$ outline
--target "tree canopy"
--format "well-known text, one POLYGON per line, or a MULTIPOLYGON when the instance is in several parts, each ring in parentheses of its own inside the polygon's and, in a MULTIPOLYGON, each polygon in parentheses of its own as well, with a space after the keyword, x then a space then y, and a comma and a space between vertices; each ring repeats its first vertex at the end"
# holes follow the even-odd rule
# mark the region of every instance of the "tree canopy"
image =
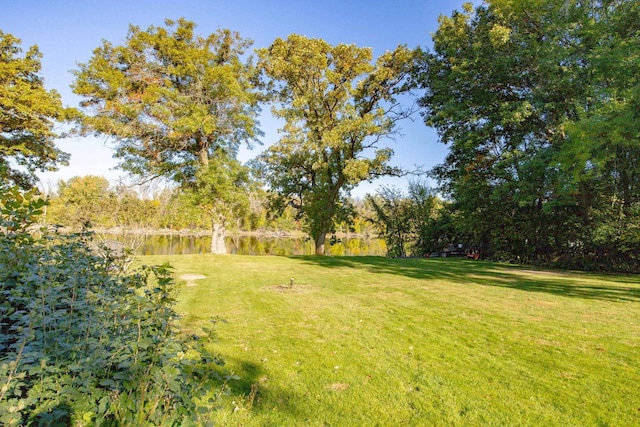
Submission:
MULTIPOLYGON (((65 163, 69 156, 54 147, 55 122, 77 117, 80 132, 112 136, 121 168, 146 180, 161 176, 177 183, 184 197, 210 216, 217 238, 224 237, 224 224, 232 209, 246 210, 251 189, 248 170, 236 159, 240 145, 258 142, 259 102, 270 99, 274 116, 284 121, 280 139, 255 159, 254 165, 272 193, 272 207, 295 209, 315 242, 318 255, 324 252, 325 237, 339 223, 348 223, 353 208, 347 197, 360 182, 404 172, 390 163, 394 151, 384 142, 395 135, 399 121, 415 111, 404 95, 419 86, 425 91, 419 102, 426 124, 438 130, 441 141, 451 147, 446 159, 432 171, 446 202, 445 232, 496 258, 583 268, 638 270, 640 247, 640 31, 640 6, 637 1, 489 0, 476 7, 468 3, 450 16, 442 16, 430 50, 399 48, 375 58, 371 49, 345 44, 331 45, 325 41, 293 34, 257 51, 257 64, 246 54, 252 42, 227 29, 203 37, 195 35, 195 23, 183 19, 166 21, 164 27, 130 27, 125 42, 119 46, 105 40, 75 72, 74 92, 83 98, 84 116, 62 107, 57 92, 45 90, 40 73, 40 54, 34 45, 21 57, 20 40, 0 31, 0 175, 3 185, 13 182, 26 187, 34 184, 34 172, 48 170, 65 163)), ((403 197, 389 193, 390 207, 403 197)))
POLYGON ((442 17, 434 39, 433 51, 426 56, 422 77, 426 93, 422 100, 425 122, 437 129, 443 142, 451 146, 444 163, 434 170, 444 189, 462 213, 462 225, 471 240, 491 248, 492 253, 527 262, 553 262, 576 266, 595 258, 609 262, 629 262, 640 238, 626 234, 624 245, 619 230, 627 230, 638 214, 638 168, 640 157, 638 124, 639 5, 633 1, 571 2, 560 0, 533 0, 522 2, 499 0, 487 2, 474 10, 470 4, 450 17, 442 17))
POLYGON ((61 134, 55 130, 55 121, 64 121, 73 110, 64 109, 57 91, 45 89, 41 74, 41 54, 37 46, 32 46, 21 56, 20 40, 12 35, 0 31, 0 178, 3 185, 17 184, 26 189, 35 185, 35 172, 56 170, 58 164, 67 165, 69 155, 56 148, 54 142, 61 134))
POLYGON ((250 68, 240 59, 252 42, 240 38, 239 34, 223 29, 205 38, 194 35, 195 23, 181 19, 176 22, 167 19, 165 28, 152 26, 146 31, 131 25, 125 43, 118 47, 105 40, 102 46, 94 50, 92 58, 75 71, 74 92, 86 99, 81 103, 87 114, 82 121, 83 129, 111 136, 116 139, 116 157, 122 159, 121 167, 126 171, 143 176, 164 176, 181 183, 193 181, 198 164, 204 165, 220 149, 234 154, 241 143, 255 141, 259 133, 256 122, 257 108, 257 94, 252 91, 250 68))
MULTIPOLYGON (((166 27, 151 27, 145 32, 131 25, 125 44, 117 47, 107 41, 94 51, 92 58, 75 72, 74 92, 86 98, 81 104, 87 113, 81 120, 83 131, 102 133, 113 137, 116 142, 116 157, 121 159, 121 169, 146 178, 163 177, 170 179, 193 192, 204 185, 206 196, 212 196, 211 185, 215 180, 203 180, 203 171, 212 174, 223 174, 232 169, 222 167, 210 168, 210 159, 234 161, 240 144, 255 142, 260 134, 257 121, 259 96, 252 83, 254 72, 250 62, 242 59, 251 42, 240 38, 239 34, 228 30, 220 30, 206 37, 194 35, 194 23, 181 19, 177 21, 166 20, 166 27)), ((218 209, 210 211, 216 221, 225 221, 218 209)), ((207 209, 216 204, 205 203, 207 209)))
POLYGON ((275 102, 272 114, 285 120, 282 138, 258 157, 258 165, 269 186, 278 195, 274 202, 279 208, 291 204, 307 222, 309 233, 315 240, 317 254, 323 254, 325 235, 332 230, 336 220, 344 219, 350 209, 346 198, 358 183, 385 175, 401 174, 400 170, 389 165, 393 150, 381 144, 381 140, 394 132, 397 121, 408 116, 411 111, 398 103, 398 96, 410 89, 410 72, 414 66, 415 52, 403 46, 382 55, 373 63, 372 49, 342 44, 333 46, 321 39, 313 39, 294 34, 285 39, 278 39, 268 48, 258 50, 259 60, 258 65, 270 94, 275 102))

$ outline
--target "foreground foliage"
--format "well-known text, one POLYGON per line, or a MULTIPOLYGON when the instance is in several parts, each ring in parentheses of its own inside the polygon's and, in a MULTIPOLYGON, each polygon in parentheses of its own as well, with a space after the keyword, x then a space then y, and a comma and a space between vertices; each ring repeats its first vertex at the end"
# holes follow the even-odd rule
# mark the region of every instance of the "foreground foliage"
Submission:
POLYGON ((220 368, 221 360, 205 349, 199 339, 180 337, 175 324, 177 316, 174 307, 175 287, 168 264, 140 269, 132 274, 124 274, 113 254, 101 258, 90 251, 85 235, 62 236, 41 231, 37 237, 28 231, 34 217, 40 214, 45 202, 28 193, 23 195, 15 188, 3 195, 0 211, 0 415, 1 425, 142 425, 205 424, 213 401, 222 390, 226 381, 220 368))

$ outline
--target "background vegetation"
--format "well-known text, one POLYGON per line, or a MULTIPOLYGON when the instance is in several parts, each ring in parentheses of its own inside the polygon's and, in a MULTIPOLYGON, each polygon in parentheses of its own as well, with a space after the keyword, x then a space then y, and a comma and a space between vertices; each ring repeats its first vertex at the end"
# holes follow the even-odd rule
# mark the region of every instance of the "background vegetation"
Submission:
MULTIPOLYGON (((49 194, 49 204, 40 219, 40 224, 57 225, 79 232, 86 224, 95 229, 118 228, 131 231, 142 231, 151 232, 164 230, 200 233, 210 229, 210 216, 198 206, 198 200, 194 200, 193 195, 175 188, 149 187, 143 192, 139 186, 111 185, 104 177, 84 176, 57 183, 57 189, 49 194)), ((267 196, 265 190, 255 189, 248 195, 246 209, 238 210, 227 218, 228 228, 233 231, 254 232, 303 232, 303 222, 296 214, 294 208, 284 208, 276 214, 269 210, 267 196)), ((377 227, 370 220, 374 214, 362 199, 349 202, 353 205, 353 215, 349 221, 337 222, 334 226, 336 231, 344 233, 348 232, 364 235, 372 235, 377 233, 377 227)))
POLYGON ((113 136, 121 168, 145 180, 162 177, 174 183, 175 189, 154 201, 135 202, 131 192, 121 187, 105 198, 120 208, 84 213, 90 192, 105 192, 106 183, 83 177, 58 187, 61 206, 50 208, 59 222, 77 226, 85 222, 208 227, 212 232, 212 252, 223 251, 218 245, 227 226, 254 230, 267 226, 261 207, 267 204, 281 214, 285 208, 314 240, 319 254, 324 252, 324 238, 341 222, 348 227, 355 217, 350 192, 357 183, 380 176, 407 173, 389 165, 393 151, 381 142, 396 133, 398 122, 416 110, 401 95, 414 92, 425 123, 435 128, 450 154, 429 175, 437 181, 427 214, 411 188, 407 195, 387 189, 371 199, 380 230, 397 239, 390 256, 423 255, 451 244, 462 244, 487 258, 573 269, 640 272, 640 149, 639 32, 640 6, 634 1, 575 2, 563 0, 531 0, 524 2, 493 0, 474 7, 468 4, 441 21, 431 49, 409 49, 403 46, 376 59, 364 48, 292 35, 258 51, 256 64, 248 53, 251 43, 229 29, 198 37, 194 22, 166 20, 165 27, 132 27, 121 45, 105 41, 75 72, 74 91, 83 98, 80 111, 62 108, 55 91, 46 91, 41 84, 38 48, 31 48, 22 58, 18 39, 2 32, 2 168, 3 184, 31 185, 36 171, 54 168, 67 160, 55 147, 54 121, 74 120, 76 132, 113 136), (238 147, 259 141, 258 109, 273 102, 273 114, 283 119, 282 138, 251 163, 257 176, 236 160, 238 147), (391 221, 407 227, 402 238, 388 227, 391 221))

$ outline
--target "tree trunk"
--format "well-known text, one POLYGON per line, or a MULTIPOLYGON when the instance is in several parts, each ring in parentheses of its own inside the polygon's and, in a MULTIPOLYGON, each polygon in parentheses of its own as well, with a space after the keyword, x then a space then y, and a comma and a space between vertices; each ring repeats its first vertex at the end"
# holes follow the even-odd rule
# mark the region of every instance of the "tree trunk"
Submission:
POLYGON ((325 242, 326 234, 327 233, 324 232, 320 233, 315 237, 316 255, 324 255, 325 253, 325 242))
POLYGON ((211 247, 211 253, 216 254, 227 254, 225 240, 226 234, 226 230, 223 224, 218 223, 215 219, 212 219, 212 224, 211 247))

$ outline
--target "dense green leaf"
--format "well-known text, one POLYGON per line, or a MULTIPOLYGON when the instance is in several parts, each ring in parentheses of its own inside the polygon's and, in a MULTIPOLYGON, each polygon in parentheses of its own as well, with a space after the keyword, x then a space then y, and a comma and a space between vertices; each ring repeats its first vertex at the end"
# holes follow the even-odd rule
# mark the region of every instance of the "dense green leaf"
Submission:
POLYGON ((26 190, 35 184, 35 172, 56 170, 58 165, 68 165, 69 155, 55 147, 54 140, 62 135, 54 129, 54 124, 65 120, 74 115, 72 110, 63 108, 59 94, 55 91, 46 91, 41 74, 41 54, 37 46, 30 47, 25 54, 21 56, 20 40, 12 35, 0 31, 0 183, 4 188, 16 183, 26 190))
POLYGON ((284 136, 257 159, 256 166, 276 196, 273 201, 273 207, 281 212, 286 206, 293 206, 298 212, 298 218, 305 218, 309 235, 315 240, 317 253, 324 253, 325 235, 333 230, 335 223, 349 219, 352 209, 347 200, 351 190, 360 182, 381 176, 402 174, 400 170, 389 165, 393 151, 379 142, 394 133, 397 121, 408 116, 412 112, 401 107, 397 97, 411 88, 410 72, 413 68, 418 53, 402 46, 382 55, 372 64, 372 49, 342 44, 332 46, 323 40, 292 34, 286 40, 278 39, 268 48, 258 50, 260 68, 267 88, 275 103, 272 113, 286 121, 281 131, 284 136))
POLYGON ((177 314, 173 309, 175 288, 169 264, 150 267, 126 275, 113 265, 113 259, 96 255, 87 244, 87 233, 73 235, 51 234, 43 229, 37 235, 29 232, 42 202, 14 187, 2 192, 0 199, 0 390, 0 422, 6 425, 180 425, 184 421, 206 422, 208 418, 199 415, 197 403, 185 397, 205 393, 213 395, 224 383, 215 367, 207 362, 218 357, 206 350, 196 337, 180 337, 176 326, 177 314), (187 353, 194 360, 187 370, 181 362, 187 353))
POLYGON ((440 180, 441 188, 459 213, 458 229, 471 241, 477 242, 496 258, 532 263, 545 263, 569 267, 639 271, 632 252, 640 250, 636 241, 626 232, 638 221, 634 209, 640 202, 640 144, 638 88, 639 40, 637 21, 640 13, 638 2, 626 0, 602 2, 569 2, 562 0, 493 0, 441 18, 432 51, 426 54, 420 75, 426 92, 422 100, 425 122, 438 130, 442 142, 450 145, 448 157, 432 172, 440 180))

